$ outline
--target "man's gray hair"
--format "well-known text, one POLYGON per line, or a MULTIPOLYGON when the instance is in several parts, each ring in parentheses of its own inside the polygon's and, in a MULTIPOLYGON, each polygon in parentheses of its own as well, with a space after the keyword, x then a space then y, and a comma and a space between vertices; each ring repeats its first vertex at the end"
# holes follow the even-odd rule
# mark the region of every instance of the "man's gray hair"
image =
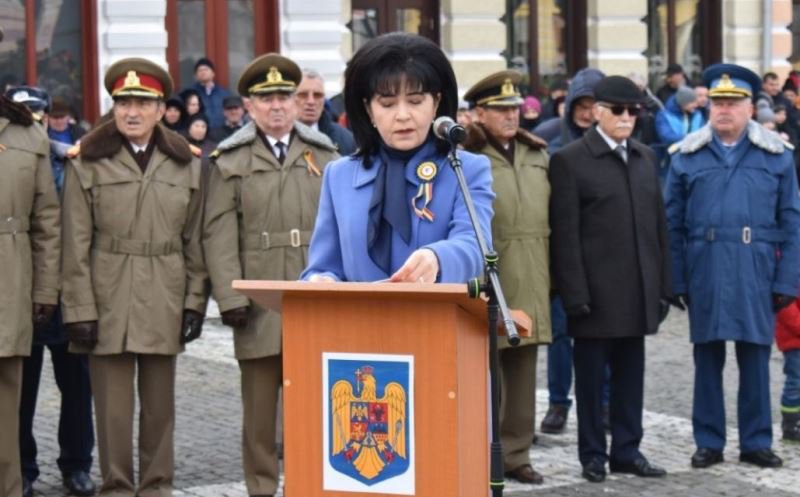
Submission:
POLYGON ((302 69, 303 77, 306 77, 310 79, 318 79, 324 81, 324 79, 322 75, 317 71, 313 69, 305 68, 302 69))

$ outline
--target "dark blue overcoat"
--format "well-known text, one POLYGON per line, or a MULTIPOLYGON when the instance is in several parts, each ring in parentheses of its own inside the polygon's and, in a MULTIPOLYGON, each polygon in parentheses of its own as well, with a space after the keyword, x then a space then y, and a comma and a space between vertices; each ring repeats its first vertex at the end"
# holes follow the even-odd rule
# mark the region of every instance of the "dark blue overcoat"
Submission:
POLYGON ((673 294, 688 294, 691 337, 693 344, 718 340, 733 340, 765 345, 772 344, 774 329, 773 293, 796 295, 800 281, 800 201, 792 153, 776 135, 751 121, 742 139, 733 147, 725 147, 714 135, 709 125, 690 135, 676 147, 665 189, 665 199, 673 264, 673 294))

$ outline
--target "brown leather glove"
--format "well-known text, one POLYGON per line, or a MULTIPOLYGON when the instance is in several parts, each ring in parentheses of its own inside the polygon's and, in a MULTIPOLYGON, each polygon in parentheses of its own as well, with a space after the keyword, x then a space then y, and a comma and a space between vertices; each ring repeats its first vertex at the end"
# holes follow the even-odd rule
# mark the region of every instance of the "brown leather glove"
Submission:
POLYGON ((32 318, 34 327, 38 327, 43 325, 47 325, 52 319, 57 309, 57 305, 33 303, 33 307, 32 318))
POLYGON ((221 313, 222 323, 235 329, 247 327, 248 321, 248 307, 239 307, 221 313))
POLYGON ((204 319, 204 315, 192 310, 184 310, 182 323, 180 340, 181 344, 186 344, 200 337, 202 331, 202 327, 204 319))
POLYGON ((70 323, 65 325, 65 332, 68 340, 79 346, 93 349, 96 345, 98 341, 98 326, 97 321, 87 321, 81 322, 70 323))

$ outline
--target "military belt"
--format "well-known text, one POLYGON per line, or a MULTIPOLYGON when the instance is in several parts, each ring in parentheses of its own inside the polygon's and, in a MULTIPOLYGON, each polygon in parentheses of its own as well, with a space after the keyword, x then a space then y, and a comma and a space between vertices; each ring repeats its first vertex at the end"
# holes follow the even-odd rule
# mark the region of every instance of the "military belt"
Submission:
POLYGON ((748 226, 744 226, 739 228, 723 228, 717 227, 697 228, 689 231, 689 238, 692 240, 703 240, 709 242, 739 242, 745 244, 749 244, 755 241, 773 243, 779 243, 788 240, 785 230, 762 228, 752 228, 748 226))
POLYGON ((182 240, 178 237, 172 240, 164 241, 141 240, 121 238, 101 233, 95 233, 93 247, 94 249, 112 253, 152 257, 153 256, 160 256, 182 251, 183 247, 182 240))
POLYGON ((500 228, 498 233, 499 239, 504 240, 516 239, 519 240, 531 239, 548 237, 552 231, 548 228, 500 228))
POLYGON ((30 227, 29 219, 25 218, 19 218, 10 217, 0 220, 0 234, 10 234, 15 235, 18 233, 26 233, 29 231, 30 227))
POLYGON ((270 232, 254 233, 250 233, 245 236, 244 245, 244 250, 268 250, 272 248, 277 248, 292 247, 296 248, 309 245, 312 233, 311 231, 302 231, 298 229, 293 229, 287 232, 280 232, 276 233, 270 232))

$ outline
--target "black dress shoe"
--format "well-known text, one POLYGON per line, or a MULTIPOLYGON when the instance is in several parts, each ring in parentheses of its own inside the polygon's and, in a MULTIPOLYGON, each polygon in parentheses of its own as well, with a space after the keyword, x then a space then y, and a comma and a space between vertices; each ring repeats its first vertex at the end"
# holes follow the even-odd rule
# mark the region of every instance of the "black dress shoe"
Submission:
POLYGON ((691 458, 691 466, 695 468, 706 468, 724 461, 723 451, 706 448, 698 448, 691 458))
POLYGON ((566 424, 569 408, 564 405, 550 404, 549 408, 541 423, 540 428, 541 432, 551 434, 558 434, 563 433, 566 424))
POLYGON ((530 464, 525 464, 513 470, 505 473, 505 476, 516 480, 522 483, 533 484, 543 484, 543 476, 534 470, 530 464))
POLYGON ((88 473, 84 471, 78 471, 63 476, 63 481, 64 487, 68 490, 70 494, 75 496, 86 497, 95 495, 96 488, 94 483, 88 473))
POLYGON ((621 463, 613 461, 610 461, 609 468, 611 472, 633 474, 642 477, 661 477, 666 476, 667 473, 665 469, 651 464, 645 457, 640 457, 628 463, 621 463))
POLYGON ((771 449, 764 449, 756 451, 740 453, 740 461, 746 463, 752 464, 764 468, 776 468, 782 466, 782 459, 775 454, 771 449))
POLYGON ((22 496, 25 497, 33 497, 33 491, 32 482, 26 478, 24 475, 22 478, 22 496))
POLYGON ((603 482, 606 477, 605 463, 599 460, 595 460, 590 462, 583 466, 582 475, 583 478, 590 482, 595 483, 603 482))

